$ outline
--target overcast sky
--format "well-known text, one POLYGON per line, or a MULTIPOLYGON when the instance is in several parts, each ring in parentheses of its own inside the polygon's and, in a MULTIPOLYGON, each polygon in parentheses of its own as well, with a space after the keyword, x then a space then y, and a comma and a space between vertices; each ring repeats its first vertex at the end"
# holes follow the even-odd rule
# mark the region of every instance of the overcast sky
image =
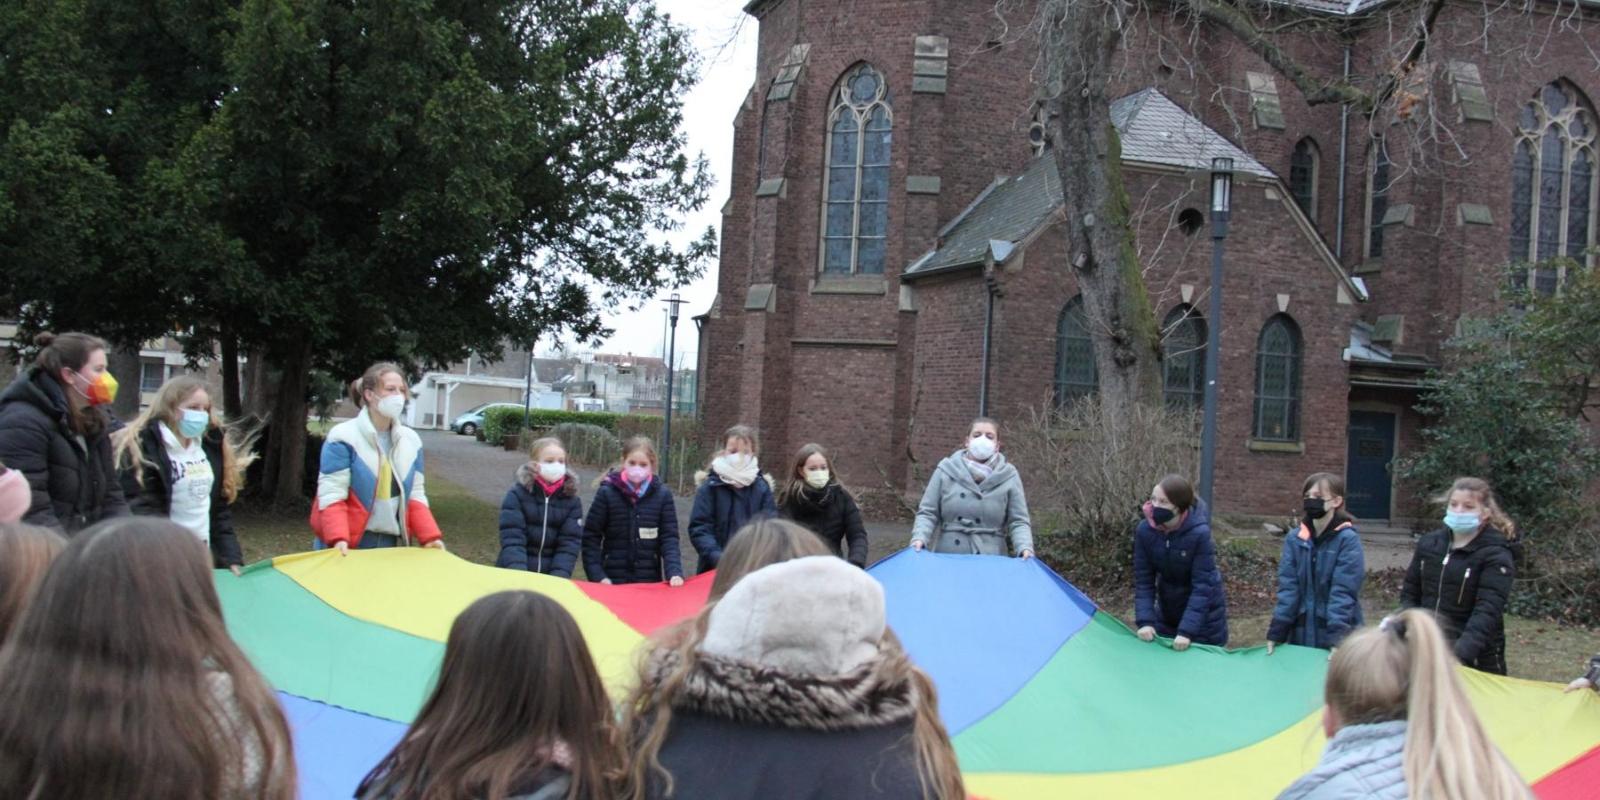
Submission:
MULTIPOLYGON (((704 153, 715 180, 702 210, 687 218, 675 241, 685 242, 709 226, 720 230, 720 210, 729 196, 728 182, 732 163, 733 117, 754 79, 756 55, 756 22, 741 11, 743 2, 709 2, 705 0, 657 0, 660 9, 691 30, 700 59, 700 81, 684 100, 684 121, 689 154, 704 153)), ((665 315, 662 296, 648 301, 640 311, 609 316, 606 321, 617 332, 599 348, 603 352, 658 356, 664 354, 665 315)), ((716 266, 713 261, 702 278, 678 292, 687 302, 681 309, 676 342, 679 363, 693 368, 697 343, 692 316, 708 311, 715 294, 716 266)))

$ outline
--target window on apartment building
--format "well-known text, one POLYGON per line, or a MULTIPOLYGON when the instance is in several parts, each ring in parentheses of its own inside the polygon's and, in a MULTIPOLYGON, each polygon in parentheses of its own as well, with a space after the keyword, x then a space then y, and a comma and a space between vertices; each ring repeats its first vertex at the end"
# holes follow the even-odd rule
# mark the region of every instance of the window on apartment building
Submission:
POLYGON ((1382 258, 1384 249, 1384 218, 1387 214, 1389 205, 1388 194, 1392 181, 1392 166, 1384 137, 1375 137, 1369 152, 1366 253, 1368 258, 1382 258))
POLYGON ((1304 137, 1297 143, 1291 155, 1289 175, 1290 191, 1295 201, 1309 218, 1315 221, 1317 202, 1317 185, 1320 157, 1317 145, 1311 137, 1304 137))
POLYGON ((836 87, 828 119, 826 187, 823 212, 822 272, 833 274, 883 274, 888 215, 890 149, 892 117, 887 86, 882 74, 870 65, 861 64, 848 71, 836 87))
POLYGON ((159 390, 166 378, 167 374, 164 362, 158 359, 142 359, 140 363, 140 391, 147 393, 155 392, 159 390))
POLYGON ((1520 112, 1513 155, 1511 197, 1510 261, 1538 265, 1516 275, 1534 291, 1546 295, 1555 294, 1562 280, 1565 267, 1550 261, 1564 256, 1586 266, 1594 261, 1588 250, 1596 244, 1595 198, 1597 193, 1596 115, 1585 97, 1568 82, 1558 81, 1546 85, 1520 112))
POLYGON ((1097 391, 1098 383, 1093 344, 1081 295, 1071 299, 1064 307, 1058 321, 1054 388, 1056 404, 1061 407, 1079 398, 1092 395, 1097 391))
POLYGON ((1299 441, 1302 340, 1297 325, 1287 315, 1279 314, 1268 320, 1258 337, 1256 389, 1253 432, 1254 438, 1272 441, 1299 441))
POLYGON ((1179 305, 1168 314, 1162 326, 1164 400, 1170 408, 1190 410, 1200 407, 1203 400, 1205 373, 1205 352, 1207 333, 1205 322, 1198 312, 1189 305, 1179 305))

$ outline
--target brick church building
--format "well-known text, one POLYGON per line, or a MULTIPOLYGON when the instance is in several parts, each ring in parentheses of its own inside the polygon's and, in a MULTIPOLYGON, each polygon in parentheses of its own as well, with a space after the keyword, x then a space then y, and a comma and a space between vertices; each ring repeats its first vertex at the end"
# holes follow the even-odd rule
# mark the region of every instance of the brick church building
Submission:
MULTIPOLYGON (((1596 116, 1600 69, 1593 44, 1600 8, 1535 1, 1520 10, 1449 0, 1409 89, 1434 122, 1426 137, 1330 105, 1308 106, 1294 86, 1225 32, 1152 6, 1140 30, 1124 42, 1112 109, 1150 299, 1162 327, 1167 400, 1200 403, 1207 325, 1222 325, 1216 502, 1222 514, 1281 516, 1298 507, 1299 479, 1317 470, 1346 474, 1352 511, 1375 526, 1405 527, 1421 505, 1391 478, 1391 463, 1419 445, 1418 383, 1464 317, 1493 313, 1508 262, 1585 255, 1596 240, 1596 116), (1232 157, 1235 171, 1221 320, 1206 320, 1210 267, 1207 168, 1214 156, 1232 157)), ((1023 408, 1096 391, 1093 355, 1061 225, 1061 190, 1037 103, 1036 41, 1001 26, 989 0, 754 0, 744 9, 759 22, 758 77, 734 116, 735 161, 723 221, 717 299, 700 318, 704 413, 708 431, 742 421, 761 430, 767 468, 780 473, 799 444, 814 440, 833 450, 842 479, 856 488, 918 495, 921 476, 956 447, 979 408, 986 317, 991 340, 988 408, 1003 421, 1023 408)), ((1288 50, 1317 75, 1376 75, 1394 61, 1391 36, 1414 27, 1416 8, 1370 0, 1280 0, 1270 24, 1308 24, 1288 50)), ((1526 277, 1540 291, 1557 291, 1562 270, 1539 270, 1526 277)))

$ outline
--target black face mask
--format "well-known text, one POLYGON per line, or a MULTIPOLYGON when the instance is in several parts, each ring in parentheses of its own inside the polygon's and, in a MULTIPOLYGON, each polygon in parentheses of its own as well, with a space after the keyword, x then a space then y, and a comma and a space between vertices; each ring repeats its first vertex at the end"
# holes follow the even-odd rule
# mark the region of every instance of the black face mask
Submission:
POLYGON ((1155 524, 1164 526, 1169 523, 1175 518, 1176 514, 1175 510, 1157 506, 1151 508, 1151 518, 1155 524))
POLYGON ((1321 498, 1306 498, 1303 502, 1303 507, 1306 517, 1310 519, 1320 519, 1328 513, 1326 506, 1325 500, 1321 498))

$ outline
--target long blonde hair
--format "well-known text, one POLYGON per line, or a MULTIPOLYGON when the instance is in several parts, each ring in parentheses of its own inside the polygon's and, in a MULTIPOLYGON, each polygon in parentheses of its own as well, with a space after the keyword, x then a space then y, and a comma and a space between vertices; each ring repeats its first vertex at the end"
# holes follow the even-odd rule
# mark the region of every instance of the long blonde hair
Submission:
MULTIPOLYGON (((209 397, 212 389, 203 379, 192 375, 182 375, 170 379, 160 387, 154 402, 114 435, 114 462, 119 469, 131 469, 139 486, 144 487, 144 467, 157 467, 144 459, 140 442, 143 433, 152 423, 163 422, 174 432, 178 430, 181 412, 179 407, 197 391, 206 391, 209 397)), ((209 428, 221 432, 222 473, 219 477, 222 482, 223 497, 229 504, 235 500, 244 483, 246 470, 258 457, 251 451, 255 436, 239 434, 227 425, 216 411, 214 402, 208 413, 210 417, 209 428)))
POLYGON ((1503 534, 1508 541, 1514 541, 1517 535, 1515 522, 1502 510, 1490 485, 1486 480, 1474 477, 1459 477, 1453 483, 1449 490, 1435 498, 1436 503, 1448 507, 1451 496, 1456 492, 1463 491, 1475 494, 1486 511, 1486 521, 1503 534))
MULTIPOLYGON (((660 752, 670 731, 674 702, 683 692, 688 679, 700 664, 699 646, 706 635, 710 614, 717 601, 712 601, 687 623, 658 633, 641 657, 638 682, 623 705, 623 729, 630 745, 630 760, 625 778, 624 800, 644 800, 652 796, 650 782, 654 776, 662 780, 666 797, 672 795, 673 777, 660 761, 660 752)), ((886 627, 880 643, 881 660, 873 672, 886 682, 909 682, 915 703, 912 740, 916 756, 918 777, 924 800, 963 800, 966 796, 962 775, 948 734, 938 714, 937 691, 930 677, 912 663, 894 632, 886 627)))
POLYGON ((1407 720, 1403 770, 1411 798, 1449 798, 1453 800, 1502 800, 1534 797, 1506 757, 1493 745, 1473 711, 1456 671, 1457 662, 1437 623, 1426 611, 1411 609, 1385 619, 1380 626, 1364 628, 1345 639, 1332 656, 1326 680, 1326 701, 1342 726, 1407 720))

